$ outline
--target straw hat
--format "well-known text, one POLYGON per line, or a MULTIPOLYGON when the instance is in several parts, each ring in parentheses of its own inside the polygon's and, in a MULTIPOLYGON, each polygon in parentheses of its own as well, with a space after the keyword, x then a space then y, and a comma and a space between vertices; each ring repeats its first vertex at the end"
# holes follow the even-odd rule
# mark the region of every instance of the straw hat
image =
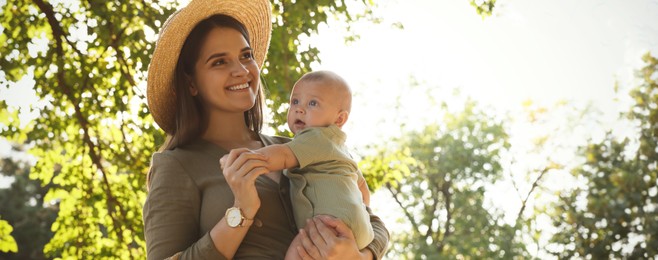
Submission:
POLYGON ((147 97, 149 109, 155 121, 166 133, 171 134, 175 131, 176 126, 175 119, 177 101, 174 84, 174 73, 181 49, 188 35, 199 22, 213 15, 222 14, 233 17, 244 25, 249 35, 255 59, 260 69, 263 66, 270 40, 272 27, 271 20, 271 9, 269 0, 192 0, 188 5, 172 14, 167 20, 162 28, 154 50, 148 71, 147 86, 147 97))

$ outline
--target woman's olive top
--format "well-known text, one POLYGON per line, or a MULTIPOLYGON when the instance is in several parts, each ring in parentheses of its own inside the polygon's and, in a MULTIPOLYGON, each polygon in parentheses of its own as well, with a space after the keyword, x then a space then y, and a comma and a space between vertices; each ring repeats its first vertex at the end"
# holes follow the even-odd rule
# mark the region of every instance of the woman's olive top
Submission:
MULTIPOLYGON (((209 142, 199 139, 183 147, 154 154, 149 173, 149 190, 143 210, 148 259, 162 259, 175 256, 181 259, 226 259, 216 249, 208 232, 223 218, 227 209, 233 205, 234 197, 220 169, 219 159, 228 152, 209 142)), ((291 242, 298 232, 293 215, 289 192, 289 180, 282 175, 279 184, 265 176, 260 176, 255 183, 262 205, 255 216, 256 220, 241 243, 233 258, 240 259, 283 259, 291 242)), ((367 246, 373 253, 377 259, 381 259, 386 250, 389 238, 389 234, 380 218, 370 213, 370 219, 375 235, 374 241, 367 246)), ((288 138, 259 135, 264 146, 289 142, 288 138)))

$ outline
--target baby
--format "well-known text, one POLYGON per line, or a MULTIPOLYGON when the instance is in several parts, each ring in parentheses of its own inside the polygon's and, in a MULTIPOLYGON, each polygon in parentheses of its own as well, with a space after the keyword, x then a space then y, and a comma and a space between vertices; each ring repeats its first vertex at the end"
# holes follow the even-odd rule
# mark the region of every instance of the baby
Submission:
MULTIPOLYGON (((253 151, 264 154, 267 158, 268 170, 273 171, 288 169, 284 173, 290 180, 291 199, 297 227, 304 228, 307 219, 320 214, 333 216, 340 219, 350 227, 360 249, 368 245, 374 236, 366 206, 369 201, 369 194, 363 177, 345 145, 346 135, 340 128, 348 121, 351 107, 351 90, 345 81, 337 74, 327 71, 317 71, 305 74, 294 85, 290 99, 290 107, 288 111, 287 122, 290 129, 295 135, 293 140, 285 144, 272 145, 253 151)), ((292 256, 291 251, 302 243, 296 237, 288 251, 288 259, 292 256)))

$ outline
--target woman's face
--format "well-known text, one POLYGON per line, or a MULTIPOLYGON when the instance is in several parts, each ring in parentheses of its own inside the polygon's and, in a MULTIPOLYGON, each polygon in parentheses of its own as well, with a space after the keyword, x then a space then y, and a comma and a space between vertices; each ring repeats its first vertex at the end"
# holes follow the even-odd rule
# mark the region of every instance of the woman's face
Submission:
POLYGON ((259 86, 259 69, 253 57, 253 53, 247 41, 239 31, 229 28, 219 27, 211 30, 202 44, 198 59, 195 64, 195 71, 190 88, 192 95, 199 96, 204 108, 208 114, 219 112, 224 113, 242 113, 252 108, 255 104, 259 86))

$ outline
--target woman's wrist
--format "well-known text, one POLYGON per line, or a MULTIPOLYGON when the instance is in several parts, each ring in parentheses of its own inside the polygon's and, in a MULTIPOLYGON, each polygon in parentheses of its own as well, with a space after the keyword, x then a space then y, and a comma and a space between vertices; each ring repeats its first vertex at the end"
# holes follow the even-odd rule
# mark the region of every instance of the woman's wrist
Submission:
POLYGON ((254 219, 255 216, 259 208, 260 207, 254 206, 245 206, 238 203, 234 203, 234 207, 236 207, 240 209, 244 217, 248 219, 254 219))

